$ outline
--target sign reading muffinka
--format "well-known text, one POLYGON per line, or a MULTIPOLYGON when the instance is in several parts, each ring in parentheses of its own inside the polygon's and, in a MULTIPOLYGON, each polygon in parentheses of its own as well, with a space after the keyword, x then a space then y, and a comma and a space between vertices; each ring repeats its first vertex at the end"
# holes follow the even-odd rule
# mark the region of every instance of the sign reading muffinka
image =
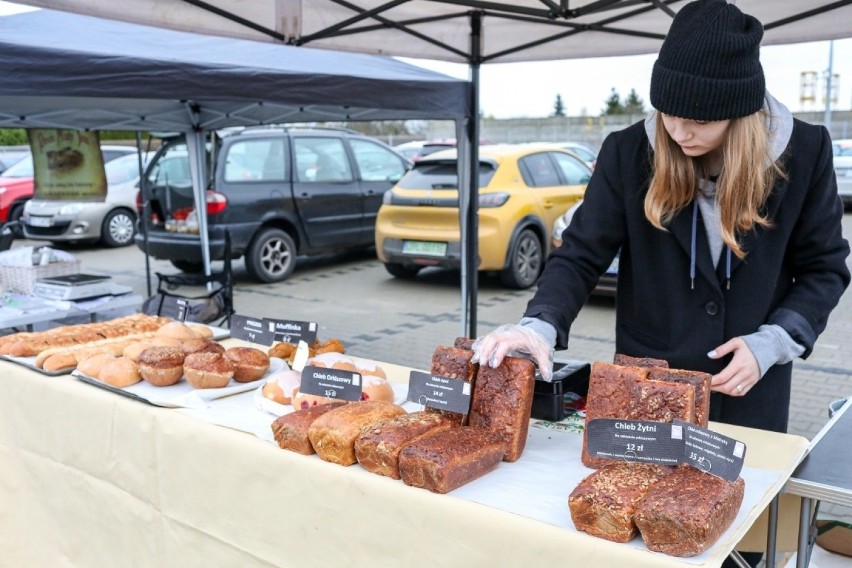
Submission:
POLYGON ((594 419, 587 424, 587 450, 591 456, 643 463, 674 466, 680 464, 689 464, 708 473, 732 481, 737 479, 743 466, 746 449, 745 445, 741 442, 693 424, 677 420, 672 423, 617 419, 594 419))
POLYGON ((315 395, 338 400, 357 401, 361 399, 362 391, 361 375, 356 372, 323 367, 306 366, 302 369, 301 376, 300 393, 315 395))
POLYGON ((463 380, 444 377, 418 371, 410 371, 407 400, 432 408, 468 415, 471 401, 471 383, 463 380))
POLYGON ((283 342, 297 344, 300 340, 310 344, 315 341, 319 325, 315 322, 311 322, 288 320, 281 320, 269 318, 264 318, 273 325, 273 330, 275 335, 274 340, 283 342))

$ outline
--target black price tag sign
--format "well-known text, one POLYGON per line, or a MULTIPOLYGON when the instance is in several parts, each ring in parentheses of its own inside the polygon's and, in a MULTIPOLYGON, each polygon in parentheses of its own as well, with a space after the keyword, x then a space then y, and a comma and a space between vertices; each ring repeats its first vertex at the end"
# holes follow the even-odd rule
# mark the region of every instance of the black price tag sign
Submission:
POLYGON ((244 340, 253 343, 267 346, 273 344, 274 333, 263 318, 253 318, 234 314, 230 321, 230 336, 234 338, 244 340))
POLYGON ((471 398, 471 383, 462 380, 433 375, 418 371, 410 371, 407 400, 432 408, 463 414, 469 414, 471 398))
POLYGON ((718 433, 680 420, 674 420, 674 426, 682 429, 682 433, 684 445, 684 463, 688 463, 699 469, 730 481, 734 481, 738 478, 743 466, 746 450, 746 444, 718 433))
POLYGON ((677 465, 683 457, 683 441, 672 437, 672 425, 661 422, 654 422, 647 420, 621 420, 613 418, 599 418, 590 421, 586 429, 586 448, 591 456, 640 463, 650 463, 660 465, 677 465))
POLYGON ((318 325, 316 322, 310 322, 265 318, 271 324, 275 335, 274 340, 283 342, 296 344, 301 340, 309 344, 313 343, 317 337, 318 325))
POLYGON ((177 298, 176 302, 178 309, 177 320, 181 322, 185 322, 189 312, 190 303, 188 299, 182 298, 177 298))
POLYGON ((355 372, 321 367, 305 366, 301 373, 300 392, 339 400, 356 401, 361 400, 362 388, 361 374, 355 372))

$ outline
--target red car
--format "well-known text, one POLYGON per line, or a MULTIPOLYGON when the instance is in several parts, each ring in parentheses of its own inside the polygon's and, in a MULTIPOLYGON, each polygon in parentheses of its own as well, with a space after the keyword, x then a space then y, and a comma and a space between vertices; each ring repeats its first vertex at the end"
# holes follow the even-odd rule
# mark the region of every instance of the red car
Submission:
MULTIPOLYGON (((33 161, 31 156, 27 156, 11 166, 0 177, 0 222, 18 221, 23 213, 25 203, 33 196, 34 189, 33 170, 33 161)), ((102 146, 101 150, 104 158, 104 163, 116 158, 136 151, 134 146, 102 146)))

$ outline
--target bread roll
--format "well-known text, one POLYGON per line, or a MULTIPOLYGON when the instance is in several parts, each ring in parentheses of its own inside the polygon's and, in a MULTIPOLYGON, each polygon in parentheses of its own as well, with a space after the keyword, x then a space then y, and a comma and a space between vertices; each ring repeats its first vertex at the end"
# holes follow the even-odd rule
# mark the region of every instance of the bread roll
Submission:
POLYGON ((262 388, 262 393, 264 397, 280 404, 287 405, 292 404, 292 399, 300 384, 301 378, 301 372, 289 369, 277 372, 268 376, 265 383, 262 388))
POLYGON ((152 345, 152 341, 149 339, 136 341, 126 345, 122 353, 123 356, 136 362, 139 358, 139 356, 143 350, 152 345))
POLYGON ((258 349, 250 347, 233 347, 225 350, 225 357, 230 361, 234 368, 234 380, 243 383, 251 382, 260 379, 268 371, 270 363, 268 355, 262 351, 258 349))
POLYGON ((155 386, 169 386, 178 382, 183 374, 184 352, 178 348, 162 346, 152 346, 143 350, 139 357, 138 364, 139 373, 143 379, 155 386))
POLYGON ((188 339, 181 342, 181 349, 188 355, 193 353, 206 352, 211 352, 223 354, 226 350, 224 346, 214 340, 203 338, 195 338, 193 339, 188 339))
POLYGON ((169 337, 164 337, 156 336, 151 338, 149 346, 163 346, 177 348, 181 348, 183 340, 175 338, 169 337))
POLYGON ((229 360, 225 358, 223 353, 204 351, 187 354, 183 363, 183 370, 184 376, 189 384, 195 389, 222 388, 228 385, 234 375, 234 369, 229 360))
POLYGON ((186 325, 197 334, 199 338, 213 338, 213 330, 209 326, 201 324, 191 324, 191 323, 186 325))
POLYGON ((362 375, 362 388, 361 401, 377 401, 394 402, 394 392, 388 381, 377 376, 366 375, 362 375))
POLYGON ((356 370, 359 374, 379 377, 383 379, 387 379, 385 371, 373 361, 355 361, 356 370))
POLYGON ((106 362, 115 360, 117 357, 109 353, 100 353, 87 358, 78 363, 76 370, 92 378, 99 379, 101 370, 103 366, 106 362))
POLYGON ((67 369, 72 369, 77 366, 77 361, 74 355, 70 353, 58 353, 51 355, 44 360, 42 367, 43 370, 52 372, 67 369))
POLYGON ((177 321, 173 321, 164 325, 157 330, 156 335, 158 337, 165 337, 183 340, 200 337, 201 335, 184 323, 177 321))
POLYGON ((308 360, 307 365, 325 368, 331 368, 353 372, 357 372, 357 367, 352 359, 338 352, 331 351, 325 353, 319 354, 308 360))
POLYGON ((98 379, 104 383, 119 388, 124 388, 133 385, 141 380, 137 365, 134 361, 125 357, 119 357, 104 363, 100 370, 98 379))

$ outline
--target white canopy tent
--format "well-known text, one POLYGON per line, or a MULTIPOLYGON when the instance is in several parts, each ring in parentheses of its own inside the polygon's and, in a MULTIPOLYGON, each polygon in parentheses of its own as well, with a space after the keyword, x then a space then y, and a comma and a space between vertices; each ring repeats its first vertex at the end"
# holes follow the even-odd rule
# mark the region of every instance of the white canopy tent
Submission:
MULTIPOLYGON (((472 118, 459 147, 460 155, 470 156, 460 184, 461 243, 464 260, 461 273, 463 334, 476 336, 477 180, 474 167, 478 162, 479 68, 482 63, 564 59, 652 53, 657 51, 676 11, 689 0, 251 0, 136 0, 131 3, 117 3, 112 0, 22 0, 21 3, 170 28, 293 45, 468 63, 470 67, 472 118)), ((766 28, 763 45, 770 45, 852 37, 852 0, 729 0, 761 20, 766 28)))

